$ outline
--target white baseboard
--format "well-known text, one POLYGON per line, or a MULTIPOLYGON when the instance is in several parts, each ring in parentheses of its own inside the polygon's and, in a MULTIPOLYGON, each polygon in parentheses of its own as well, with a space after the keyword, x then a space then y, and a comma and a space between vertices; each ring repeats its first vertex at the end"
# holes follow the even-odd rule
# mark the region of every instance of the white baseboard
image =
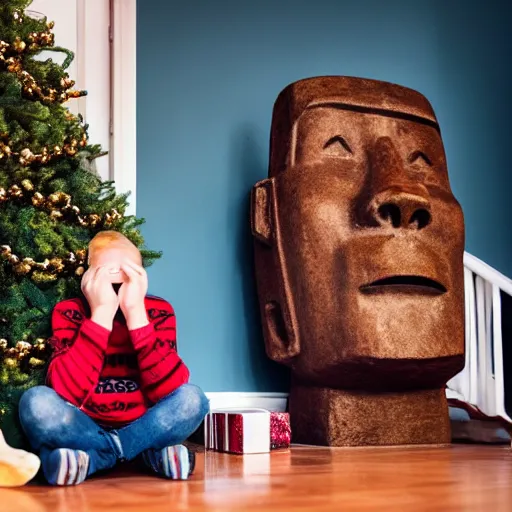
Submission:
POLYGON ((210 410, 221 409, 233 409, 256 408, 260 408, 275 412, 285 412, 287 408, 288 393, 273 393, 269 392, 265 393, 253 392, 207 392, 205 393, 210 402, 210 410))
MULTIPOLYGON (((206 395, 210 401, 210 410, 219 409, 232 409, 255 408, 260 408, 275 412, 285 412, 287 408, 288 397, 288 393, 269 392, 265 393, 253 392, 205 392, 206 395)), ((452 390, 446 389, 447 399, 454 398, 461 398, 452 390)))

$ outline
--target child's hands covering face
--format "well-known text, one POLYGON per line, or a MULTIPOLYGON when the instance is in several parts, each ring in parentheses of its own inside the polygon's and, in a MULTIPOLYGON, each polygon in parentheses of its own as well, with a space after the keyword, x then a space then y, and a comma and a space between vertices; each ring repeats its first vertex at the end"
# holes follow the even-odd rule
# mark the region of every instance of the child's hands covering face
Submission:
POLYGON ((148 289, 148 283, 147 274, 144 268, 129 260, 127 260, 121 265, 121 269, 124 273, 126 277, 125 281, 121 286, 119 290, 119 303, 122 311, 127 321, 128 326, 131 330, 148 324, 144 300, 148 289))
POLYGON ((91 309, 91 320, 108 329, 112 329, 112 323, 119 306, 119 299, 113 288, 109 276, 107 267, 90 267, 85 273, 82 278, 81 287, 91 309))

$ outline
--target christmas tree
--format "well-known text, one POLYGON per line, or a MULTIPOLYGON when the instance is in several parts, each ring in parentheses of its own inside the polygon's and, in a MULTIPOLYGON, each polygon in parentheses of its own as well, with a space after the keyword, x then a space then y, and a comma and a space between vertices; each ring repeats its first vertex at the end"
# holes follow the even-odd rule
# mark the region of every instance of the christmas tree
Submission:
POLYGON ((66 70, 74 57, 73 52, 54 45, 53 23, 42 16, 33 16, 26 10, 32 0, 2 0, 0 7, 0 428, 11 446, 24 447, 24 439, 18 423, 17 404, 22 393, 30 387, 43 383, 51 350, 48 340, 51 336, 51 313, 56 302, 80 295, 80 281, 87 264, 86 250, 89 240, 101 229, 119 230, 140 248, 146 267, 161 254, 146 250, 139 228, 145 220, 123 215, 128 205, 128 194, 116 194, 113 182, 103 182, 93 171, 94 159, 103 156, 101 147, 89 143, 86 125, 81 117, 73 115, 66 106, 67 101, 87 94, 76 90, 66 70), (40 52, 49 50, 66 54, 64 64, 35 58, 40 52))

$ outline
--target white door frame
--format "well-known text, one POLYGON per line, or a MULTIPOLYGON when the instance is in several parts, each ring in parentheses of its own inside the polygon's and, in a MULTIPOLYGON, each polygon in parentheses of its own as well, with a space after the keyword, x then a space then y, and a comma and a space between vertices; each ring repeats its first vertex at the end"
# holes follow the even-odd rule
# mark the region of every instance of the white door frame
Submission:
POLYGON ((110 179, 115 181, 117 193, 131 192, 129 199, 129 206, 126 215, 134 215, 136 211, 136 64, 136 0, 110 0, 111 26, 110 36, 111 42, 111 78, 110 82, 111 98, 111 133, 110 146, 111 150, 110 165, 110 179))

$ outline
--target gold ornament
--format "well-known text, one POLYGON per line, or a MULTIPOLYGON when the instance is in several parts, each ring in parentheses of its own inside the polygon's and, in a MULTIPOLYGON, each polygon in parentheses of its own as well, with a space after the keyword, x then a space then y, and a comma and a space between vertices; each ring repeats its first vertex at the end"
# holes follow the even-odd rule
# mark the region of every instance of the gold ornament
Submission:
POLYGON ((24 148, 20 153, 19 161, 21 165, 25 166, 35 161, 36 157, 29 148, 24 148))
POLYGON ((52 193, 48 198, 50 202, 53 206, 56 206, 65 204, 65 207, 69 205, 71 200, 71 196, 63 192, 59 191, 59 192, 52 193))
POLYGON ((15 264, 14 269, 15 273, 19 275, 25 275, 31 272, 31 267, 29 264, 25 263, 20 263, 16 265, 15 264))
POLYGON ((7 201, 7 193, 4 188, 0 188, 0 203, 7 201))
POLYGON ((51 157, 48 152, 47 148, 43 148, 43 151, 41 155, 40 156, 40 160, 38 160, 40 163, 45 164, 49 162, 51 158, 51 157))
POLYGON ((12 369, 18 366, 16 359, 11 358, 8 358, 4 359, 4 365, 7 367, 12 369))
POLYGON ((47 258, 43 262, 39 263, 36 262, 34 265, 37 269, 46 271, 48 269, 50 262, 47 258))
POLYGON ((116 221, 120 220, 122 217, 122 216, 116 209, 112 209, 112 213, 110 215, 108 212, 105 216, 106 218, 105 222, 109 225, 113 224, 116 221))
POLYGON ((1 340, 0 338, 0 350, 5 351, 7 348, 8 344, 7 340, 2 338, 1 340))
POLYGON ((60 83, 62 88, 64 89, 68 89, 74 86, 75 85, 75 81, 72 80, 68 77, 64 78, 62 78, 60 83))
POLYGON ((37 207, 43 206, 45 201, 44 197, 41 193, 37 192, 32 196, 32 204, 37 207))
POLYGON ((8 194, 12 197, 19 198, 23 196, 23 192, 21 188, 17 185, 12 185, 9 189, 8 194))
POLYGON ((20 61, 11 57, 4 62, 6 62, 8 71, 16 74, 20 76, 20 74, 22 78, 26 78, 22 71, 21 65, 20 61))
POLYGON ((75 274, 76 276, 81 277, 85 272, 85 268, 82 266, 80 266, 76 269, 75 274))
POLYGON ((13 42, 13 47, 18 53, 22 53, 25 49, 26 47, 26 43, 23 41, 22 41, 20 37, 16 37, 14 43, 13 42))
POLYGON ((9 146, 1 142, 0 143, 0 160, 5 157, 8 158, 11 154, 11 150, 9 146))
POLYGON ((59 273, 64 269, 64 265, 62 259, 60 258, 52 258, 49 263, 49 271, 53 270, 59 273))
POLYGON ((58 220, 62 218, 63 216, 63 215, 60 211, 56 210, 52 210, 50 213, 50 217, 54 220, 58 220))
POLYGON ((59 201, 59 195, 56 193, 52 193, 48 198, 48 199, 52 204, 57 205, 59 201))
POLYGON ((88 216, 88 221, 91 226, 91 227, 95 227, 101 220, 100 216, 96 214, 92 214, 88 216))
POLYGON ((29 365, 32 367, 39 367, 44 366, 45 362, 43 360, 35 358, 36 357, 31 357, 29 360, 29 365))
POLYGON ((15 264, 16 266, 19 262, 19 259, 17 255, 11 254, 8 258, 9 263, 14 266, 15 264))
POLYGON ((18 341, 16 345, 16 349, 20 357, 24 357, 29 354, 33 346, 29 343, 24 341, 18 341))
POLYGON ((24 179, 21 183, 22 187, 26 190, 28 191, 32 191, 34 188, 34 186, 30 180, 26 179, 24 179))
POLYGON ((11 255, 11 247, 8 245, 4 245, 0 246, 0 255, 3 257, 7 257, 11 255))
POLYGON ((80 249, 74 252, 79 261, 84 262, 85 262, 86 254, 86 249, 80 249))

